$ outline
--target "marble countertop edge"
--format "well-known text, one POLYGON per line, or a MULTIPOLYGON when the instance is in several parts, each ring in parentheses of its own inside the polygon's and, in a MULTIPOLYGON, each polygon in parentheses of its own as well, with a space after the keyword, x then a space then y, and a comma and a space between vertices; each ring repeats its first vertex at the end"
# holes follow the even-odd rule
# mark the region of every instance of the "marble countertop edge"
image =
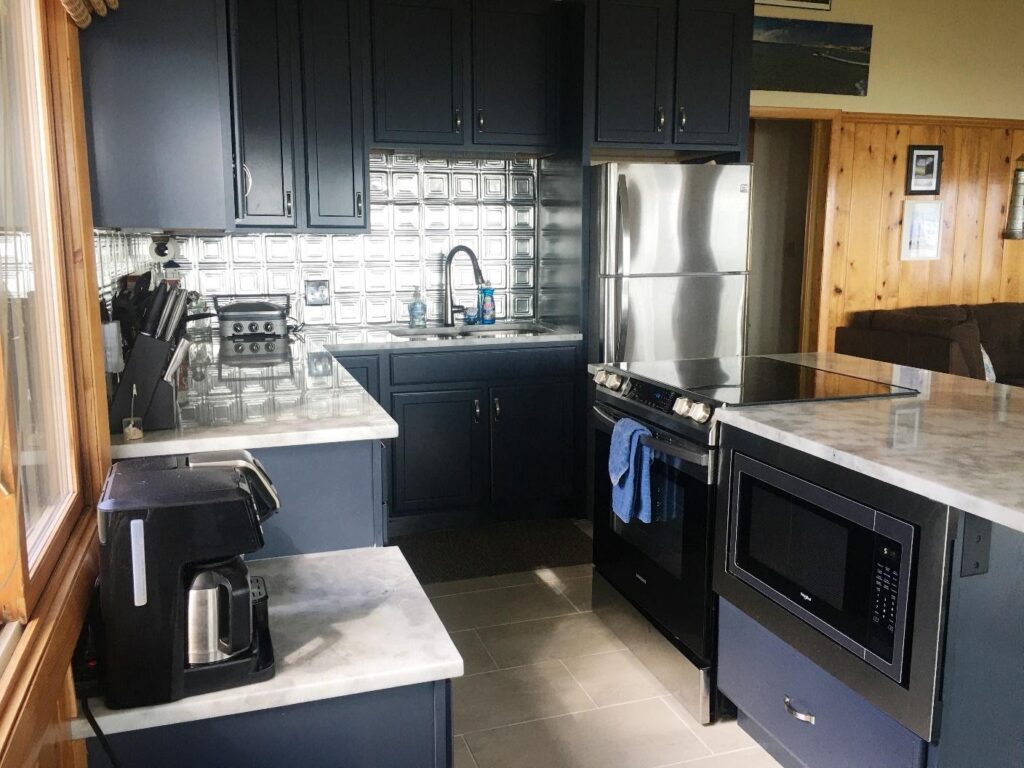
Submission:
MULTIPOLYGON (((190 709, 193 699, 187 697, 167 704, 136 709, 110 710, 95 713, 101 728, 106 735, 222 717, 269 709, 319 701, 338 697, 355 695, 463 676, 464 667, 461 657, 458 662, 441 663, 390 673, 351 677, 329 682, 315 681, 295 685, 285 691, 247 691, 245 686, 226 689, 220 692, 224 697, 218 701, 203 701, 190 709)), ((91 738, 95 735, 87 721, 81 717, 71 721, 71 736, 73 740, 91 738)))

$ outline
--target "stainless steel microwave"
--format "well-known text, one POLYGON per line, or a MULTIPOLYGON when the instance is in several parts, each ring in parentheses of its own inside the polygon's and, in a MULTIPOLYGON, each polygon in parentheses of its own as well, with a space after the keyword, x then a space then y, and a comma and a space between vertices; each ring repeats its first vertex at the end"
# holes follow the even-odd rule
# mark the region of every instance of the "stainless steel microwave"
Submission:
POLYGON ((736 454, 731 462, 728 571, 896 681, 903 683, 909 603, 915 565, 916 532, 913 525, 745 455, 736 454))
POLYGON ((961 512, 873 476, 726 425, 721 426, 715 522, 714 590, 809 659, 928 742, 937 734, 937 714, 953 541, 961 512))

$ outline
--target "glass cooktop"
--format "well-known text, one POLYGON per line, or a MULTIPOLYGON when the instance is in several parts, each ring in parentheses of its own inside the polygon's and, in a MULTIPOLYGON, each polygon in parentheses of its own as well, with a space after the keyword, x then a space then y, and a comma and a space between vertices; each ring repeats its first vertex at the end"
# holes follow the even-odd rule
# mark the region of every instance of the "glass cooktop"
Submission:
POLYGON ((765 357, 750 356, 667 361, 619 363, 615 366, 632 375, 677 391, 691 393, 727 406, 741 406, 800 401, 846 399, 917 395, 916 390, 877 381, 865 379, 765 357))

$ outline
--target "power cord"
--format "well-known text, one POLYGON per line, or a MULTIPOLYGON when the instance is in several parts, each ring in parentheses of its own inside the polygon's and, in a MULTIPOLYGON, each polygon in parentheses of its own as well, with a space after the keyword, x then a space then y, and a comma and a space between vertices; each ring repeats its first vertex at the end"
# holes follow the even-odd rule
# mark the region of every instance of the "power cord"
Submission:
POLYGON ((81 708, 97 739, 113 768, 122 768, 121 764, 116 755, 106 736, 101 729, 94 716, 88 703, 88 699, 84 697, 80 699, 81 708))

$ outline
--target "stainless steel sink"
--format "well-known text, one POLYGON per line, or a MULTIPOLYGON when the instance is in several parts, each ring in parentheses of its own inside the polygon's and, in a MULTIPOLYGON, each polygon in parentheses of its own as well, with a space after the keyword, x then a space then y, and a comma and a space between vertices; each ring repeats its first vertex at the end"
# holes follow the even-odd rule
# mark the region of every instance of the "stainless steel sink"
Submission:
POLYGON ((551 329, 535 323, 524 322, 520 323, 511 322, 489 325, 460 326, 452 327, 404 328, 393 329, 390 331, 392 335, 414 341, 430 341, 447 340, 463 338, 504 338, 537 336, 552 333, 551 329))

